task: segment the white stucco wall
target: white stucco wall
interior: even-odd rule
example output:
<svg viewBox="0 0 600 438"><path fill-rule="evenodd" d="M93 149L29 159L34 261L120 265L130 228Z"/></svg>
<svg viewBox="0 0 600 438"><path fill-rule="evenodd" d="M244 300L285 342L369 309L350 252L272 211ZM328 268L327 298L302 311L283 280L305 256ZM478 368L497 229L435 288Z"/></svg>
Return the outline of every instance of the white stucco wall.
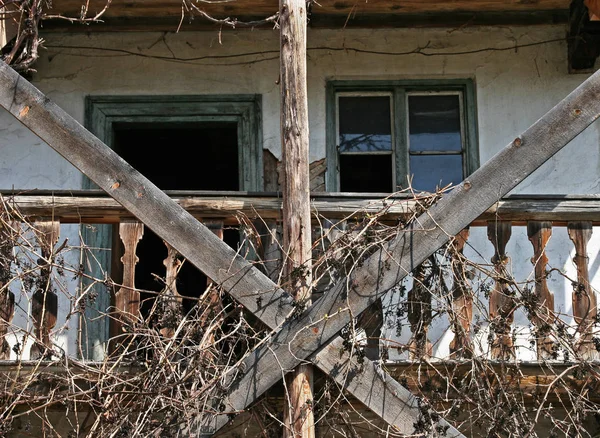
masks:
<svg viewBox="0 0 600 438"><path fill-rule="evenodd" d="M308 70L311 161L325 157L325 83L330 79L473 78L476 86L480 160L485 162L583 81L588 76L567 74L565 26L528 26L487 28L367 30L310 30L308 45L312 48L344 48L349 50L311 49L308 56ZM47 34L33 83L79 121L84 120L84 99L86 95L187 94L261 94L263 98L263 145L280 157L278 63L278 32L269 30L224 31L219 42L218 32L184 33ZM0 189L77 189L81 187L81 174L5 112L0 110ZM595 124L516 189L518 193L560 193L583 194L598 193L600 169L599 124ZM530 245L523 230L514 230L509 249L517 275L528 277L532 270ZM557 230L551 242L550 261L573 274L574 268L567 251L571 246L565 231ZM555 289L557 308L569 311L570 282L553 276L551 286ZM472 241L488 261L492 250L483 230L474 230ZM591 243L591 274L597 278L599 238ZM78 240L77 229L63 227L63 234L75 245ZM75 352L74 335L65 336L63 343L69 352ZM405 53L400 55L358 53L350 49ZM449 335L443 325L431 332L434 339ZM225 58L219 56L250 53L259 54ZM68 305L63 298L61 310L63 318ZM517 322L527 325L524 315L517 315ZM72 47L93 47L111 50L76 49ZM70 262L78 263L78 256L73 252ZM418 51L440 54L426 57ZM437 352L443 356L445 346Z"/></svg>

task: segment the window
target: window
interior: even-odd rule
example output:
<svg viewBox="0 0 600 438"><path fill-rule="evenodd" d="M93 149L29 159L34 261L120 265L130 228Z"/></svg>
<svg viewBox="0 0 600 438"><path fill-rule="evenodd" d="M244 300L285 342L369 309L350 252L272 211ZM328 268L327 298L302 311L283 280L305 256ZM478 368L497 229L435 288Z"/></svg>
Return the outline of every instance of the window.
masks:
<svg viewBox="0 0 600 438"><path fill-rule="evenodd" d="M327 183L329 191L358 192L391 192L407 188L410 181L416 191L434 191L449 184L457 184L478 167L473 83L469 80L451 80L446 81L372 81L368 82L348 81L329 82L327 93L327 150L328 166Z"/></svg>

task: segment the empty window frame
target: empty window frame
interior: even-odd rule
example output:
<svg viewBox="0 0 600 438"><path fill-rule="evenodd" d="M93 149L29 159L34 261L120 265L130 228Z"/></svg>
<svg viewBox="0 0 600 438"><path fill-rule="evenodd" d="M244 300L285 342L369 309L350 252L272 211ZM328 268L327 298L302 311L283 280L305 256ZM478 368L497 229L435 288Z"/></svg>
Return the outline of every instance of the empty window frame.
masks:
<svg viewBox="0 0 600 438"><path fill-rule="evenodd" d="M391 192L408 187L409 183L417 191L433 191L448 184L457 184L478 167L478 159L473 85L471 80L452 80L448 81L372 81L368 82L346 81L329 82L327 92L327 144L328 166L327 183L329 191L358 192Z"/></svg>

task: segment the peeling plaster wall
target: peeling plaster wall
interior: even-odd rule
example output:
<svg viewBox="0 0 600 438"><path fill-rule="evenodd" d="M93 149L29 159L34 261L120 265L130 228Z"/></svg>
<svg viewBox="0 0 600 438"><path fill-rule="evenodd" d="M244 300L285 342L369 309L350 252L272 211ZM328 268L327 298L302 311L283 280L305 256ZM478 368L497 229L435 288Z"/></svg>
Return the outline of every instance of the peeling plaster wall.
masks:
<svg viewBox="0 0 600 438"><path fill-rule="evenodd" d="M587 75L567 75L565 26L509 27L445 29L349 30L310 30L308 45L313 48L308 55L308 70L311 162L325 157L325 83L330 79L473 78L476 86L480 160L485 162L583 81ZM238 32L154 33L47 34L33 83L79 121L84 121L84 97L88 95L197 94L261 94L263 98L263 146L280 158L278 62L278 32L242 30ZM77 189L81 187L81 174L5 112L0 110L0 188ZM598 193L600 169L599 124L595 124L516 189L515 193L560 193L585 194ZM524 279L531 275L531 247L523 230L515 229L509 247L516 274ZM571 245L565 230L556 230L549 251L550 262L574 276ZM556 308L569 312L571 287L567 279L553 277L550 287L556 293ZM437 321L431 332L438 355L445 354L450 334L445 321ZM489 262L492 249L482 229L472 231L473 257L480 253ZM600 248L598 235L590 244L591 273L596 285L600 284L597 253ZM74 328L60 341L71 355L75 352L75 332ZM76 227L63 227L63 235L76 245L79 239ZM358 52L350 49L403 53L395 56ZM60 314L63 319L69 304L62 294ZM517 315L517 323L528 329L525 315ZM14 320L18 324L25 324L26 309ZM383 334L397 340L403 340L390 329ZM78 257L75 250L67 260L77 265ZM229 57L229 55L262 52L258 55ZM442 53L446 55L426 56L422 53Z"/></svg>

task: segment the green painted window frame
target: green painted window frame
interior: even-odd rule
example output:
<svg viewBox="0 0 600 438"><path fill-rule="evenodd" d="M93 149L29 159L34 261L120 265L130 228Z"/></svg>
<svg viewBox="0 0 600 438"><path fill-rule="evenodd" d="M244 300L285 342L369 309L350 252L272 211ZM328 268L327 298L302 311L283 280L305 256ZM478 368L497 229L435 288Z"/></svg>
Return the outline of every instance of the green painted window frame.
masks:
<svg viewBox="0 0 600 438"><path fill-rule="evenodd" d="M479 166L479 152L475 86L472 79L453 79L443 80L424 79L420 80L335 80L327 82L326 91L326 152L327 160L326 183L326 190L330 192L339 192L339 158L337 132L337 93L390 93L392 97L393 121L392 131L394 136L393 142L394 146L393 156L395 157L395 184L402 188L407 186L406 176L409 172L408 166L409 154L407 139L407 111L405 107L406 95L412 92L460 92L463 98L464 142L465 146L464 161L465 177L474 172Z"/></svg>
<svg viewBox="0 0 600 438"><path fill-rule="evenodd" d="M238 129L238 167L240 171L239 188L243 191L263 191L262 136L262 95L167 95L157 96L137 95L117 96L113 95L101 96L90 95L85 98L85 127L111 148L114 146L114 132L115 124L130 123L153 123L236 122ZM108 318L102 316L110 306L110 293L106 293L106 285L98 283L94 284L85 275L81 286L84 290L92 286L96 299L86 306L85 315L81 318L82 338L81 348L84 360L104 361L110 332ZM112 225L99 225L89 226L83 225L82 230L83 240L89 248L84 255L84 268L91 278L103 278L105 272L110 272L112 259L111 252L108 248L112 248L114 234ZM81 184L84 189L97 188L85 175Z"/></svg>

